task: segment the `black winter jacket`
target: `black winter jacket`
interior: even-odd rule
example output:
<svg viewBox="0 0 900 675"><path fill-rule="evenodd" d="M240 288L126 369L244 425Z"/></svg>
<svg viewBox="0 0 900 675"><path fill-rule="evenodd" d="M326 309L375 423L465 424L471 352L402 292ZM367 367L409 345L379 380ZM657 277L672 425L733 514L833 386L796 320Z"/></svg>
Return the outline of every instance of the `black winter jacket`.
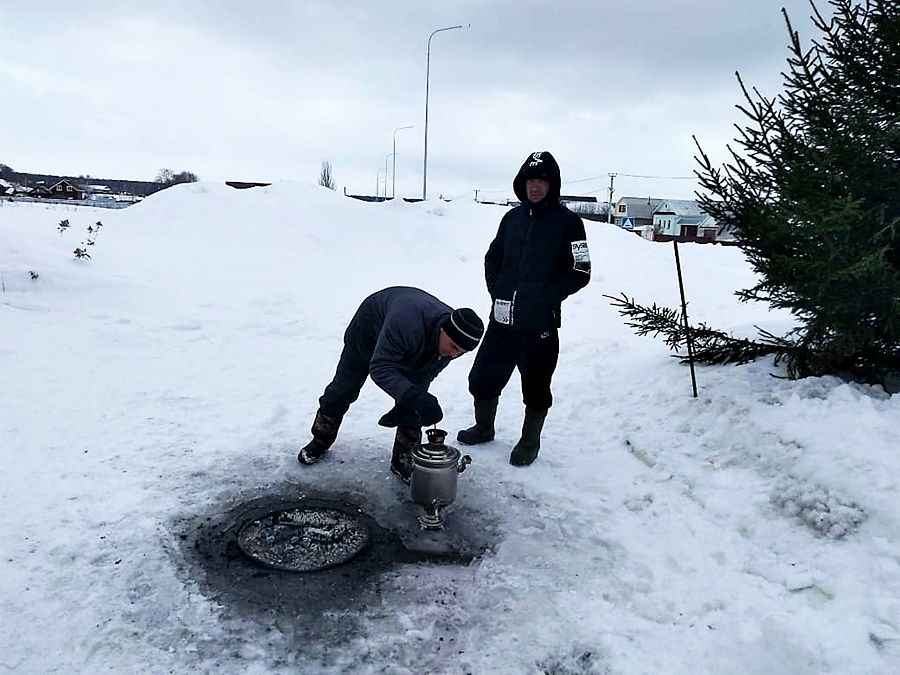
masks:
<svg viewBox="0 0 900 675"><path fill-rule="evenodd" d="M559 202L561 182L558 165L549 152L531 154L522 166L513 183L515 192L522 203L505 214L485 256L485 274L487 287L493 301L491 320L506 325L517 331L544 331L561 326L561 304L564 299L587 285L590 279L591 266L583 221ZM544 178L550 182L550 191L542 201L535 204L528 200L524 185L528 178Z"/></svg>
<svg viewBox="0 0 900 675"><path fill-rule="evenodd" d="M451 359L439 355L438 346L441 326L453 309L425 291L411 287L390 287L374 293L363 301L344 334L345 344L370 360L369 373L375 383L398 402L414 387L426 389L437 375L448 365Z"/></svg>

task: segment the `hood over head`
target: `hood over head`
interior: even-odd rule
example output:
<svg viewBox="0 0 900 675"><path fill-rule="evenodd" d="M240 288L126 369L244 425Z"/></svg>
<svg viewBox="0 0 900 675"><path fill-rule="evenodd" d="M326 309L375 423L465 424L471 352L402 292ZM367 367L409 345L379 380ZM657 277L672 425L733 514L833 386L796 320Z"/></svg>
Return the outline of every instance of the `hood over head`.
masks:
<svg viewBox="0 0 900 675"><path fill-rule="evenodd" d="M549 181L550 189L544 202L557 202L560 196L561 182L559 165L550 152L544 151L540 151L530 154L521 167L513 182L514 193L522 203L529 203L525 186L527 179L540 178Z"/></svg>

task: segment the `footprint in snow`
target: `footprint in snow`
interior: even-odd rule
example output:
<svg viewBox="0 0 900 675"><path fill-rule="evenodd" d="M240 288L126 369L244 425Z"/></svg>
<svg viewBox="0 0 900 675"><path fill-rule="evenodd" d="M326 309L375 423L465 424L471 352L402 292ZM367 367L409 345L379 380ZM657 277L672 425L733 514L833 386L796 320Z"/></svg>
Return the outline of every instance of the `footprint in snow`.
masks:
<svg viewBox="0 0 900 675"><path fill-rule="evenodd" d="M196 321L192 321L190 322L186 322L169 326L170 330L185 331L190 331L201 330L203 326L202 322Z"/></svg>

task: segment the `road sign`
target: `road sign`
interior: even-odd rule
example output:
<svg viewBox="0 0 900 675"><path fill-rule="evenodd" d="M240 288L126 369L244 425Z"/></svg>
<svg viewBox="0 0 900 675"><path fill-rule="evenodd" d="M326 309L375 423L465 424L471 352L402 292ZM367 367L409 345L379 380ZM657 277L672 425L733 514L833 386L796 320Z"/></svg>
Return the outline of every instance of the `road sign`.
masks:
<svg viewBox="0 0 900 675"><path fill-rule="evenodd" d="M630 217L624 217L621 221L621 227L628 229L633 229L635 222L634 218Z"/></svg>

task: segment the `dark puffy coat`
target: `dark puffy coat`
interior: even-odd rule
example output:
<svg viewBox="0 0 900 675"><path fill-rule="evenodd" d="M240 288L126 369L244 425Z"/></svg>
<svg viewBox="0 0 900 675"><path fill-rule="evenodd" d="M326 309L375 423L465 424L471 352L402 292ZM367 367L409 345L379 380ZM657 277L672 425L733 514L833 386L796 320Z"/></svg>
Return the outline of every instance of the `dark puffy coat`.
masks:
<svg viewBox="0 0 900 675"><path fill-rule="evenodd" d="M447 366L451 359L439 355L438 347L441 326L453 309L425 291L411 287L390 287L374 293L363 301L347 328L344 338L345 344L370 359L369 373L373 381L398 402L413 387L427 388L437 375Z"/></svg>
<svg viewBox="0 0 900 675"><path fill-rule="evenodd" d="M561 181L558 164L549 152L531 154L520 169L513 183L515 193L522 203L505 214L485 256L485 274L488 290L494 302L490 320L508 324L511 329L519 331L542 331L561 326L561 304L564 299L587 285L590 279L590 260L583 221L559 202ZM528 178L544 178L550 182L550 191L540 203L528 202L525 185ZM502 313L498 313L498 300L510 303ZM508 310L508 321L501 315Z"/></svg>

